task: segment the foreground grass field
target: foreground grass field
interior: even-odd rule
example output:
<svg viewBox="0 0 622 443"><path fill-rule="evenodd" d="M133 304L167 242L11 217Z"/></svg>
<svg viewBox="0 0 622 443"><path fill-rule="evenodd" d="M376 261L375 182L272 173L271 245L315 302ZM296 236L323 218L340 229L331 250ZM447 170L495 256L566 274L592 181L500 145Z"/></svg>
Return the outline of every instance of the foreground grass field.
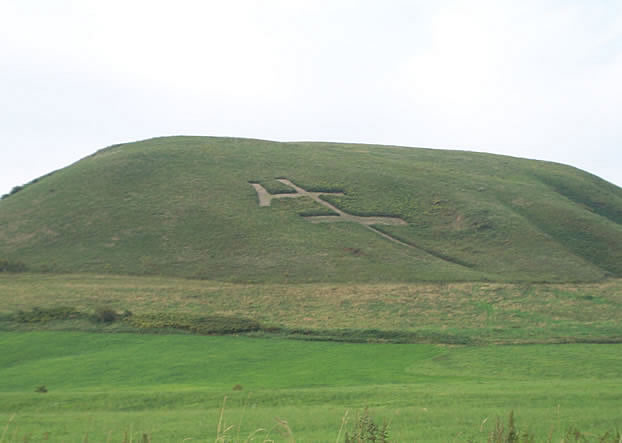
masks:
<svg viewBox="0 0 622 443"><path fill-rule="evenodd" d="M224 415L229 437L244 439L258 428L257 439L288 440L284 426L275 419L285 420L297 441L335 441L347 410L348 430L357 412L368 406L376 422L389 421L392 441L486 441L498 418L514 410L518 427L539 436L538 442L552 436L557 442L572 425L591 437L622 428L622 372L622 355L618 345L573 344L559 345L451 347L436 345L352 344L238 337L210 337L179 335L98 334L73 332L1 332L0 337L0 431L5 441L85 441L122 441L127 434L138 442L145 433L155 441L215 441L223 400L227 397ZM48 393L34 392L40 386L46 386Z"/></svg>
<svg viewBox="0 0 622 443"><path fill-rule="evenodd" d="M581 284L500 284L496 283L410 284L357 284L257 285L152 277L131 277L100 275L0 274L0 330L59 329L90 331L128 332L134 330L124 323L101 324L83 320L29 324L18 324L7 319L19 311L64 306L91 313L101 306L121 312L127 310L137 314L172 313L183 315L216 315L247 318L259 322L268 329L278 329L277 335L357 341L384 341L436 343L502 344L519 343L571 343L575 342L622 343L622 280L609 280L601 283Z"/></svg>
<svg viewBox="0 0 622 443"><path fill-rule="evenodd" d="M472 283L252 285L156 277L132 277L82 274L64 275L23 273L0 276L0 441L138 441L145 435L154 441L215 441L225 396L224 420L227 438L242 441L257 429L256 440L287 441L290 429L296 441L335 441L351 428L366 406L377 424L389 423L392 441L486 441L498 422L514 410L519 429L537 436L536 441L560 441L573 426L591 440L622 427L622 344L622 286L621 279L589 284L522 284ZM39 312L64 306L83 313L93 313L103 306L116 312L132 311L134 317L152 314L213 315L257 321L265 327L246 336L213 337L192 335L183 330L148 330L160 334L126 334L140 331L127 322L97 322L87 317L37 322L17 322L17 313ZM48 393L34 392L43 385Z"/></svg>

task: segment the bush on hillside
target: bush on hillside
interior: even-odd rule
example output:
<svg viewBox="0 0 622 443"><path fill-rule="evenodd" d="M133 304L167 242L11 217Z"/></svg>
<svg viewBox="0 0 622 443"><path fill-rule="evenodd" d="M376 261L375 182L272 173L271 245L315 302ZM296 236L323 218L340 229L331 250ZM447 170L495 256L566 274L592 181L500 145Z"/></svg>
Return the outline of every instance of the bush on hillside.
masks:
<svg viewBox="0 0 622 443"><path fill-rule="evenodd" d="M27 183L23 185L14 186L10 192L6 194L3 195L0 199L4 199L13 195L21 191L27 187L28 186L36 183L42 180L43 179L48 177L55 173L57 171L53 171L40 177L34 179Z"/></svg>
<svg viewBox="0 0 622 443"><path fill-rule="evenodd" d="M132 311L126 310L120 313L113 308L104 306L101 306L96 308L92 316L91 315L91 320L100 323L111 323L116 321L125 320L133 315Z"/></svg>
<svg viewBox="0 0 622 443"><path fill-rule="evenodd" d="M0 272L13 272L11 273L26 272L28 267L23 263L18 261L13 261L6 259L0 259Z"/></svg>
<svg viewBox="0 0 622 443"><path fill-rule="evenodd" d="M98 307L95 311L94 317L96 321L105 323L109 323L113 322L118 319L119 315L114 309L106 307Z"/></svg>
<svg viewBox="0 0 622 443"><path fill-rule="evenodd" d="M10 196L11 196L24 189L24 186L16 186L12 188L12 190L8 193L3 195L2 198L3 199L7 198Z"/></svg>

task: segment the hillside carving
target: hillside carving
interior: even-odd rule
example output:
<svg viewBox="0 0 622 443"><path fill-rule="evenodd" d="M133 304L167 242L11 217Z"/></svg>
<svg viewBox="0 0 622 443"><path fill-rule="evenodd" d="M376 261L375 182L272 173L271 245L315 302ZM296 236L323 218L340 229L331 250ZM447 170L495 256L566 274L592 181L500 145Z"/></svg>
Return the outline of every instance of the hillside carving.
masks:
<svg viewBox="0 0 622 443"><path fill-rule="evenodd" d="M337 215L319 216L303 216L313 223L324 223L351 222L360 224L386 239L408 247L412 246L374 228L373 225L392 225L396 226L409 224L399 217L367 216L358 216L347 213L321 198L322 195L345 195L341 192L316 192L308 191L296 185L287 179L278 179L279 182L295 190L295 193L286 193L270 194L260 183L250 183L257 192L259 202L259 206L264 207L271 205L272 200L276 199L309 197L316 202L334 212Z"/></svg>

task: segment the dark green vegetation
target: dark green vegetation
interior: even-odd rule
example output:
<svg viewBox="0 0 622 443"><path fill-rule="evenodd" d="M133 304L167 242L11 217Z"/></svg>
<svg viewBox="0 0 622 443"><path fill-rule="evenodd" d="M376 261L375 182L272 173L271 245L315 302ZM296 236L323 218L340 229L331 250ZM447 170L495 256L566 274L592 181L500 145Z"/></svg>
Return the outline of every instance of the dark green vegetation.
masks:
<svg viewBox="0 0 622 443"><path fill-rule="evenodd" d="M568 166L486 154L379 146L320 143L279 143L256 140L201 137L171 137L113 146L32 183L0 202L0 257L23 262L34 271L145 274L202 278L221 281L302 283L307 282L523 281L597 281L609 276L622 276L622 189ZM323 197L352 215L379 215L401 217L409 225L377 227L414 247L408 247L389 241L356 223L311 223L298 215L320 213L326 209L309 199L274 200L271 207L259 207L251 181L260 183L273 192L287 191L274 178L285 177L309 191L343 191L346 195Z"/></svg>
<svg viewBox="0 0 622 443"><path fill-rule="evenodd" d="M10 272L14 273L19 272L24 272L28 269L24 263L16 261L11 261L4 259L0 259L0 272Z"/></svg>
<svg viewBox="0 0 622 443"><path fill-rule="evenodd" d="M452 347L429 345L356 344L177 335L96 334L62 332L0 333L0 434L8 423L7 439L13 441L44 441L83 441L87 433L89 441L122 441L125 433L132 433L135 442L146 432L154 441L215 440L223 400L226 395L222 430L233 424L227 435L244 440L252 431L263 428L256 441L263 441L269 430L277 441L288 441L275 417L287 423L297 441L336 441L344 417L351 436L356 417L366 406L377 424L388 423L391 441L485 441L495 430L497 416L507 425L507 414L513 409L518 430L538 436L537 441L545 441L550 434L557 442L574 426L591 438L621 429L620 396L622 355L615 345L558 345ZM43 385L48 392L35 392Z"/></svg>

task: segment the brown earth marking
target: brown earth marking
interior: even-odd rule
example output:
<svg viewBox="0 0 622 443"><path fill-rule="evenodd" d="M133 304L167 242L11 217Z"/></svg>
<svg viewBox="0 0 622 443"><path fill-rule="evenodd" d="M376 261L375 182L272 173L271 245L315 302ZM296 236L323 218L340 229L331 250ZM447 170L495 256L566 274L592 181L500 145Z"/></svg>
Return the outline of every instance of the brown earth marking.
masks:
<svg viewBox="0 0 622 443"><path fill-rule="evenodd" d="M407 225L408 223L402 219L397 217L365 216L358 216L346 213L325 200L321 199L321 195L345 195L341 192L310 192L296 185L287 179L278 179L278 181L295 190L295 193L270 194L260 183L250 183L257 192L259 202L259 206L270 206L272 199L308 197L323 206L328 208L337 214L336 216L305 216L305 218L314 223L354 222L362 225L386 239L404 246L414 247L374 228L372 225Z"/></svg>

